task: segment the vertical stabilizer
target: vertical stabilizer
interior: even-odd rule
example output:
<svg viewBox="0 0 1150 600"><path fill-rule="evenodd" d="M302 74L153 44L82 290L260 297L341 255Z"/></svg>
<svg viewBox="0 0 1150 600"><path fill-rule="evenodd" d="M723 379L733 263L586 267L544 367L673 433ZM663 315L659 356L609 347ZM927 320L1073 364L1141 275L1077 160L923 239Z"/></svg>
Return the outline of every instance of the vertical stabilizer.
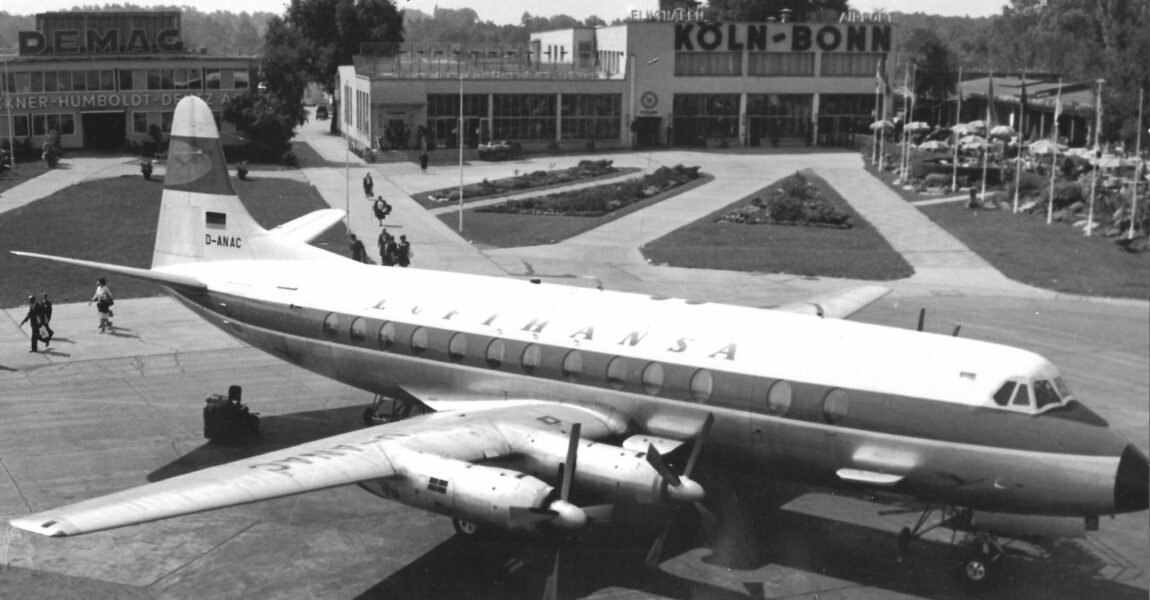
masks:
<svg viewBox="0 0 1150 600"><path fill-rule="evenodd" d="M198 97L188 95L179 101L174 113L159 221L151 268L191 262L254 259L259 243L254 241L267 233L252 218L241 203L232 186L214 118L207 104Z"/></svg>

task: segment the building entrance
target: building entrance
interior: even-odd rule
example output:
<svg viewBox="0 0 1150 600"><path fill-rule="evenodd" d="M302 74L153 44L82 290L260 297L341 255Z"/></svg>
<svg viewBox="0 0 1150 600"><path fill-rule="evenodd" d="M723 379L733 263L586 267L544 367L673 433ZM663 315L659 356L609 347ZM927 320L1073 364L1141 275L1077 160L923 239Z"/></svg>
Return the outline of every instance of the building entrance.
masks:
<svg viewBox="0 0 1150 600"><path fill-rule="evenodd" d="M660 145L660 130L662 122L662 117L639 117L634 120L634 131L636 138L636 145L640 147L654 147Z"/></svg>
<svg viewBox="0 0 1150 600"><path fill-rule="evenodd" d="M124 149L126 138L126 118L123 111L114 112L90 112L81 114L81 124L83 132L83 148L88 150L111 151L120 151Z"/></svg>

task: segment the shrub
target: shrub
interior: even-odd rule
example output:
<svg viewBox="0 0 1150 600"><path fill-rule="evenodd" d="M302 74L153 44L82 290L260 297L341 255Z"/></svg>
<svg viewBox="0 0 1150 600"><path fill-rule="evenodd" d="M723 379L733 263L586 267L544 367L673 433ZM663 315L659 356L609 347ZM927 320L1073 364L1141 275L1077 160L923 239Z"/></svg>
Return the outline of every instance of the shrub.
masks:
<svg viewBox="0 0 1150 600"><path fill-rule="evenodd" d="M948 187L952 180L951 176L946 175L942 173L931 173L926 176L924 180L924 185L927 187Z"/></svg>
<svg viewBox="0 0 1150 600"><path fill-rule="evenodd" d="M1073 204L1084 201L1084 197L1081 185L1075 182L1060 182L1055 184L1054 197L1054 205L1055 209L1064 208Z"/></svg>

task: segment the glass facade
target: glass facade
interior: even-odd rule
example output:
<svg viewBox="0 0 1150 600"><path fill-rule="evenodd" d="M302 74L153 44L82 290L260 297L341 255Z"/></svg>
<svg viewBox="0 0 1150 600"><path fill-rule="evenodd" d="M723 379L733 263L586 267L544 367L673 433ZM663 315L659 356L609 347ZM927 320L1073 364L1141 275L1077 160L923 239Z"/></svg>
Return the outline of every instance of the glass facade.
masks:
<svg viewBox="0 0 1150 600"><path fill-rule="evenodd" d="M603 140L618 139L621 133L622 101L622 94L562 94L561 127L563 139L588 140L596 139Z"/></svg>
<svg viewBox="0 0 1150 600"><path fill-rule="evenodd" d="M552 94L493 94L493 134L495 139L526 140L556 140L557 97Z"/></svg>
<svg viewBox="0 0 1150 600"><path fill-rule="evenodd" d="M699 146L706 145L708 139L738 138L740 94L675 94L673 98L673 119L672 132L674 145Z"/></svg>
<svg viewBox="0 0 1150 600"><path fill-rule="evenodd" d="M773 145L783 138L809 139L812 125L812 106L813 96L809 94L748 94L747 99L747 123L750 146L761 146L768 142Z"/></svg>

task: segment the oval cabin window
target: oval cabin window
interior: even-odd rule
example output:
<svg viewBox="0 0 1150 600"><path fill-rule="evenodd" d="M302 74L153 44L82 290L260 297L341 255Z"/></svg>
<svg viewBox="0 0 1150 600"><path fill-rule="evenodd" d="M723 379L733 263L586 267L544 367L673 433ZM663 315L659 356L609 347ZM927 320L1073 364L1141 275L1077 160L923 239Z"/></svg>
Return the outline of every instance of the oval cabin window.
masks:
<svg viewBox="0 0 1150 600"><path fill-rule="evenodd" d="M485 357L488 367L496 369L500 368L504 362L506 351L506 344L500 339L494 339L488 344Z"/></svg>
<svg viewBox="0 0 1150 600"><path fill-rule="evenodd" d="M413 332L411 336L411 352L416 355L421 355L425 353L428 347L429 339L429 334L427 329L423 327L418 327Z"/></svg>
<svg viewBox="0 0 1150 600"><path fill-rule="evenodd" d="M333 338L338 335L338 331L340 319L338 314L333 312L328 314L325 318L323 324L323 332L326 337Z"/></svg>
<svg viewBox="0 0 1150 600"><path fill-rule="evenodd" d="M792 399L792 389L788 382L780 380L773 383L768 391L767 398L767 413L776 416L782 416L786 414L790 407Z"/></svg>
<svg viewBox="0 0 1150 600"><path fill-rule="evenodd" d="M845 390L839 389L833 389L827 393L824 399L823 409L824 418L828 424L836 424L842 421L847 414L848 406L848 396Z"/></svg>
<svg viewBox="0 0 1150 600"><path fill-rule="evenodd" d="M541 350L539 346L534 344L529 344L524 350L521 359L521 367L524 372L528 374L534 374L540 365L541 359Z"/></svg>
<svg viewBox="0 0 1150 600"><path fill-rule="evenodd" d="M582 353L576 350L571 350L564 358L562 365L562 372L564 377L569 381L576 381L582 373L583 369L583 360Z"/></svg>
<svg viewBox="0 0 1150 600"><path fill-rule="evenodd" d="M702 403L708 402L711 397L713 389L713 376L708 370L700 369L692 377L690 381L690 393L691 397L695 402Z"/></svg>
<svg viewBox="0 0 1150 600"><path fill-rule="evenodd" d="M649 395L658 395L662 390L664 379L664 369L660 363L652 362L645 367L642 373L642 385L645 392Z"/></svg>
<svg viewBox="0 0 1150 600"><path fill-rule="evenodd" d="M609 386L614 389L621 389L625 384L628 367L626 360L621 357L615 357L608 363L606 374L606 379Z"/></svg>
<svg viewBox="0 0 1150 600"><path fill-rule="evenodd" d="M391 349L394 345L396 341L396 329L394 323L390 322L386 322L379 328L378 339L380 348L387 350Z"/></svg>
<svg viewBox="0 0 1150 600"><path fill-rule="evenodd" d="M352 321L349 331L350 338L353 342L362 343L366 340L366 322L362 317L358 317Z"/></svg>
<svg viewBox="0 0 1150 600"><path fill-rule="evenodd" d="M457 362L461 361L465 358L467 349L467 336L462 333L455 333L449 342L448 355L450 359Z"/></svg>

